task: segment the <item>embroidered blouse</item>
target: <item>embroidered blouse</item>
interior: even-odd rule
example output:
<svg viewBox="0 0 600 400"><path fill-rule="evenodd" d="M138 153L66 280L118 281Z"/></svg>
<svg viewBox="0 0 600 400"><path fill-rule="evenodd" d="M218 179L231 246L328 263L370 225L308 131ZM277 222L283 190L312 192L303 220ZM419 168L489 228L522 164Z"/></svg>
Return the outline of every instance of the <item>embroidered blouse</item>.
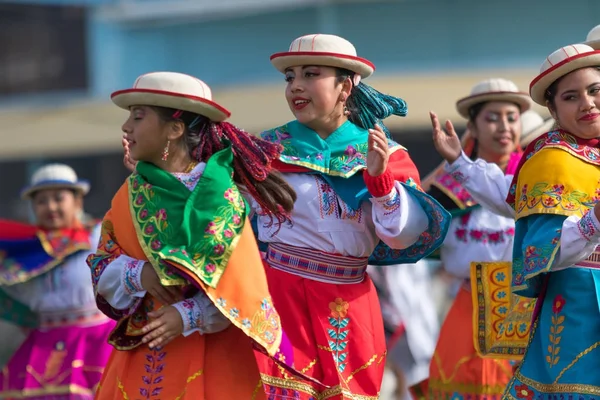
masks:
<svg viewBox="0 0 600 400"><path fill-rule="evenodd" d="M505 202L514 176L504 174L496 164L488 163L483 160L472 161L463 153L452 165L446 165L446 170L459 180L477 201L484 207L498 214L515 218L515 210ZM589 212L584 218L574 215L568 217L544 215L534 215L541 225L547 220L550 224L546 227L549 229L556 224L549 221L552 217L556 217L560 220L557 227L560 231L560 249L557 253L551 268L552 271L562 270L586 258L594 252L596 245L600 244L600 223L593 212ZM586 229L586 225L599 228L594 230ZM532 217L530 224L534 222Z"/></svg>

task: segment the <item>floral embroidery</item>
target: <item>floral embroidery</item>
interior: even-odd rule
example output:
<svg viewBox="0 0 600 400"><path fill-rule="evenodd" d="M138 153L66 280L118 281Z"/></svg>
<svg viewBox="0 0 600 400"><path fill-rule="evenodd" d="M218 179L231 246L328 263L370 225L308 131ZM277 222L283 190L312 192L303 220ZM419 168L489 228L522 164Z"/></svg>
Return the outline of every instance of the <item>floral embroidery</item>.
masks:
<svg viewBox="0 0 600 400"><path fill-rule="evenodd" d="M128 259L122 271L122 279L124 287L126 293L130 295L144 291L141 282L141 273L144 265L144 261L132 259Z"/></svg>
<svg viewBox="0 0 600 400"><path fill-rule="evenodd" d="M213 218L204 228L205 235L202 240L193 243L187 248L177 248L169 249L167 258L186 264L192 262L191 269L207 284L214 286L223 272L229 259L234 241L241 231L244 224L245 202L236 186L232 185L223 192L223 198L227 200L228 204L218 207ZM170 231L175 228L170 226L168 212L164 209L153 210L156 204L161 204L150 184L144 183L138 174L133 174L130 178L130 185L131 197L136 199L131 205L143 240L153 252L148 255L154 257L153 264L158 264L162 274L161 279L169 281L173 284L185 284L184 280L178 276L158 254L162 249Z"/></svg>
<svg viewBox="0 0 600 400"><path fill-rule="evenodd" d="M341 201L340 203L341 211L341 217L339 217L343 220L350 220L359 223L363 222L362 221L362 217L363 213L362 208L354 209L347 205L345 202Z"/></svg>
<svg viewBox="0 0 600 400"><path fill-rule="evenodd" d="M328 343L331 350L338 369L340 373L343 372L347 364L345 361L348 355L347 348L347 341L346 339L349 332L349 329L343 330L349 325L350 320L347 316L349 307L349 303L340 298L336 298L335 301L330 303L329 306L331 313L329 320L330 325L335 329L328 329L328 334L331 340Z"/></svg>
<svg viewBox="0 0 600 400"><path fill-rule="evenodd" d="M593 210L589 210L579 221L578 224L578 228L580 233L582 237L589 241L597 234L600 229L597 227L592 214Z"/></svg>
<svg viewBox="0 0 600 400"><path fill-rule="evenodd" d="M216 307L231 321L247 333L251 331L261 337L269 344L273 344L278 336L277 332L281 330L280 318L275 309L270 298L264 298L261 302L260 310L256 312L251 318L241 318L240 313L240 309L236 307L228 307L228 302L221 297L216 300Z"/></svg>
<svg viewBox="0 0 600 400"><path fill-rule="evenodd" d="M552 306L552 316L551 320L552 324L550 327L550 335L548 335L551 345L547 347L549 353L546 357L546 362L549 364L550 368L557 364L560 359L558 355L560 351L560 347L558 345L560 344L561 334L564 328L563 324L565 321L565 315L559 315L566 303L565 299L559 294L554 299Z"/></svg>
<svg viewBox="0 0 600 400"><path fill-rule="evenodd" d="M469 212L460 216L460 224L455 231L455 236L460 242L468 243L469 239L479 243L501 244L506 242L508 238L512 238L515 231L513 227L497 231L491 231L476 229L468 229L467 225L471 215Z"/></svg>
<svg viewBox="0 0 600 400"><path fill-rule="evenodd" d="M163 381L164 377L162 374L165 365L163 361L166 356L166 352L156 347L151 353L146 355L146 359L147 363L144 365L147 375L142 375L142 380L145 386L140 388L139 391L141 396L146 399L150 399L159 396L164 387L158 385Z"/></svg>
<svg viewBox="0 0 600 400"><path fill-rule="evenodd" d="M520 214L526 209L549 209L556 208L569 213L584 211L592 207L600 199L595 195L592 196L582 191L576 190L567 191L564 185L556 184L551 184L544 182L538 182L531 187L527 184L524 184L521 189L521 195L518 200L516 212Z"/></svg>
<svg viewBox="0 0 600 400"><path fill-rule="evenodd" d="M551 318L551 322L552 324L550 328L549 340L551 344L548 348L549 353L546 357L546 361L549 365L550 369L558 363L560 358L559 355L560 349L559 344L561 340L561 334L564 328L563 324L565 320L565 316L560 314L566 302L562 295L558 294L554 299L552 309L553 314Z"/></svg>
<svg viewBox="0 0 600 400"><path fill-rule="evenodd" d="M314 178L318 193L320 204L320 215L322 219L326 216L334 215L337 216L339 215L338 205L338 201L337 196L331 186L323 180L316 176Z"/></svg>
<svg viewBox="0 0 600 400"><path fill-rule="evenodd" d="M193 330L202 328L204 324L203 319L203 315L200 307L197 302L194 298L190 298L174 304L173 305L179 312L182 318L184 327L183 330L185 332Z"/></svg>
<svg viewBox="0 0 600 400"><path fill-rule="evenodd" d="M524 384L520 384L522 385L516 385L515 388L515 394L518 400L519 399L533 400L535 394L533 390L526 385Z"/></svg>
<svg viewBox="0 0 600 400"><path fill-rule="evenodd" d="M462 209L468 208L477 205L477 203L468 191L464 188L462 184L465 180L464 176L459 172L457 171L452 173L443 175L434 182L434 186L441 190L445 194Z"/></svg>
<svg viewBox="0 0 600 400"><path fill-rule="evenodd" d="M384 216L390 215L394 213L399 209L401 204L400 201L400 197L397 190L394 188L391 193L383 197L375 198L376 202L384 209Z"/></svg>
<svg viewBox="0 0 600 400"><path fill-rule="evenodd" d="M413 245L405 249L400 250L396 249L390 249L384 242L379 242L371 256L370 263L385 264L392 264L413 263L428 255L439 247L445 238L451 221L451 214L438 204L433 198L417 189L405 185L404 187L408 192L419 204L428 217L428 229L424 231Z"/></svg>
<svg viewBox="0 0 600 400"><path fill-rule="evenodd" d="M295 140L291 131L297 132L298 128L301 131L306 128L299 127L299 122L294 121L287 124L271 130L261 133L261 138L270 142L277 143L284 148L279 159L287 164L299 165L334 176L350 176L365 166L368 148L368 144L366 140L366 131L352 133L353 140L351 145L348 145L344 148L329 148L326 154L313 148L307 148L301 144L302 140ZM390 151L404 150L406 149L393 141L388 139L388 144ZM356 140L364 140L364 142L354 144ZM361 129L355 126L355 129Z"/></svg>

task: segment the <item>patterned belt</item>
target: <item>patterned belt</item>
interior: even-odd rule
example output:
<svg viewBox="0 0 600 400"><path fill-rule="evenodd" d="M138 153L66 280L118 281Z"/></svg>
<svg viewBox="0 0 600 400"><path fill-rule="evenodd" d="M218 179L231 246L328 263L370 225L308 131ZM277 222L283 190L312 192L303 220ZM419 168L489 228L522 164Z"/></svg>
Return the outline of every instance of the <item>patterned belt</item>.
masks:
<svg viewBox="0 0 600 400"><path fill-rule="evenodd" d="M573 266L583 268L600 269L600 246L597 246L595 250L587 259L578 262Z"/></svg>
<svg viewBox="0 0 600 400"><path fill-rule="evenodd" d="M52 312L44 312L40 313L40 328L54 328L75 325L80 326L84 325L88 326L106 322L109 318L107 317L95 307L78 309L63 310Z"/></svg>
<svg viewBox="0 0 600 400"><path fill-rule="evenodd" d="M266 259L269 265L273 268L309 279L327 283L342 284L350 284L362 282L368 265L368 257L360 258L327 253L316 250L291 246L278 243L270 243L268 247Z"/></svg>

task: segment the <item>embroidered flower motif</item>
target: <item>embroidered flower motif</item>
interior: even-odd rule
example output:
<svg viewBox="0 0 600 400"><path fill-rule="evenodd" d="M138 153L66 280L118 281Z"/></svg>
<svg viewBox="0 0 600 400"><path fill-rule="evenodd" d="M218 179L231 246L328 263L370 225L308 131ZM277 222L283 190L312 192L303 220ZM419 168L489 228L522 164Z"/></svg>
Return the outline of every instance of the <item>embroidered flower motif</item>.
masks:
<svg viewBox="0 0 600 400"><path fill-rule="evenodd" d="M208 272L210 274L214 273L216 270L216 266L214 264L210 263L208 264L206 264L205 268L206 272Z"/></svg>
<svg viewBox="0 0 600 400"><path fill-rule="evenodd" d="M506 278L506 276L504 272L498 272L495 277L498 282L503 282Z"/></svg>
<svg viewBox="0 0 600 400"><path fill-rule="evenodd" d="M357 150L354 146L350 145L349 144L344 152L344 154L349 156L353 156L357 154Z"/></svg>
<svg viewBox="0 0 600 400"><path fill-rule="evenodd" d="M251 329L252 325L250 320L246 318L242 321L242 326L247 329Z"/></svg>
<svg viewBox="0 0 600 400"><path fill-rule="evenodd" d="M167 218L167 213L165 209L161 209L156 212L156 217L159 221L163 220L166 220Z"/></svg>
<svg viewBox="0 0 600 400"><path fill-rule="evenodd" d="M144 201L144 197L142 195L138 195L138 197L136 199L136 204L138 205L142 205Z"/></svg>
<svg viewBox="0 0 600 400"><path fill-rule="evenodd" d="M239 215L235 214L232 216L232 220L235 225L239 225L241 222L241 217Z"/></svg>
<svg viewBox="0 0 600 400"><path fill-rule="evenodd" d="M144 233L148 235L151 235L154 231L154 226L152 225L147 225L145 229L144 228Z"/></svg>
<svg viewBox="0 0 600 400"><path fill-rule="evenodd" d="M215 235L216 233L216 225L215 223L211 221L207 226L205 230L205 233L212 235Z"/></svg>
<svg viewBox="0 0 600 400"><path fill-rule="evenodd" d="M156 251L161 249L162 248L162 244L160 240L156 239L151 242L151 248Z"/></svg>
<svg viewBox="0 0 600 400"><path fill-rule="evenodd" d="M331 316L335 318L344 318L347 316L347 312L349 308L349 303L344 301L340 298L336 298L334 302L330 302L329 307L331 311Z"/></svg>
<svg viewBox="0 0 600 400"><path fill-rule="evenodd" d="M226 190L224 194L224 198L231 202L234 202L236 198L233 189L230 188Z"/></svg>
<svg viewBox="0 0 600 400"><path fill-rule="evenodd" d="M147 209L143 209L140 213L140 217L142 220L147 218L148 214L148 210Z"/></svg>
<svg viewBox="0 0 600 400"><path fill-rule="evenodd" d="M233 233L230 229L225 229L227 230L224 230L223 234L226 238L230 238L233 237L234 234Z"/></svg>
<svg viewBox="0 0 600 400"><path fill-rule="evenodd" d="M526 323L521 323L518 328L519 333L523 333L522 334L526 333L528 326Z"/></svg>
<svg viewBox="0 0 600 400"><path fill-rule="evenodd" d="M519 385L515 385L515 393L517 398L520 399L533 400L534 394L533 390L528 387L527 385L523 384Z"/></svg>
<svg viewBox="0 0 600 400"><path fill-rule="evenodd" d="M221 255L224 253L225 249L224 245L220 244L218 244L213 247L213 251L215 255Z"/></svg>
<svg viewBox="0 0 600 400"><path fill-rule="evenodd" d="M134 178L133 183L132 185L134 190L137 190L139 187L139 182L136 178L135 180Z"/></svg>
<svg viewBox="0 0 600 400"><path fill-rule="evenodd" d="M236 308L231 308L229 312L232 317L234 318L238 318L239 316L239 310Z"/></svg>
<svg viewBox="0 0 600 400"><path fill-rule="evenodd" d="M217 304L221 307L226 307L226 300L222 298L218 298L217 300Z"/></svg>
<svg viewBox="0 0 600 400"><path fill-rule="evenodd" d="M554 298L553 305L553 312L556 313L560 313L562 310L566 302L563 296L559 294Z"/></svg>
<svg viewBox="0 0 600 400"><path fill-rule="evenodd" d="M261 309L266 311L271 309L271 305L269 300L267 299L263 299L261 303Z"/></svg>

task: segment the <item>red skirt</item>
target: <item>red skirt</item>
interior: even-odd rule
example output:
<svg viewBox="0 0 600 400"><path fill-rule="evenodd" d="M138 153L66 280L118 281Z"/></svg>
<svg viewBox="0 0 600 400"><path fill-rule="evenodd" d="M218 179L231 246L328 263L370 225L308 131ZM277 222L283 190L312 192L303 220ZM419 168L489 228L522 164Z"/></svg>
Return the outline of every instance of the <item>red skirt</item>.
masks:
<svg viewBox="0 0 600 400"><path fill-rule="evenodd" d="M367 260L321 253L313 250L277 245L277 250L270 248L265 265L270 291L275 305L281 317L282 327L293 347L294 369L313 379L303 379L290 375L268 357L259 358L259 368L267 399L291 398L300 400L333 399L378 400L384 371L386 347L379 301L374 286L365 272Z"/></svg>

